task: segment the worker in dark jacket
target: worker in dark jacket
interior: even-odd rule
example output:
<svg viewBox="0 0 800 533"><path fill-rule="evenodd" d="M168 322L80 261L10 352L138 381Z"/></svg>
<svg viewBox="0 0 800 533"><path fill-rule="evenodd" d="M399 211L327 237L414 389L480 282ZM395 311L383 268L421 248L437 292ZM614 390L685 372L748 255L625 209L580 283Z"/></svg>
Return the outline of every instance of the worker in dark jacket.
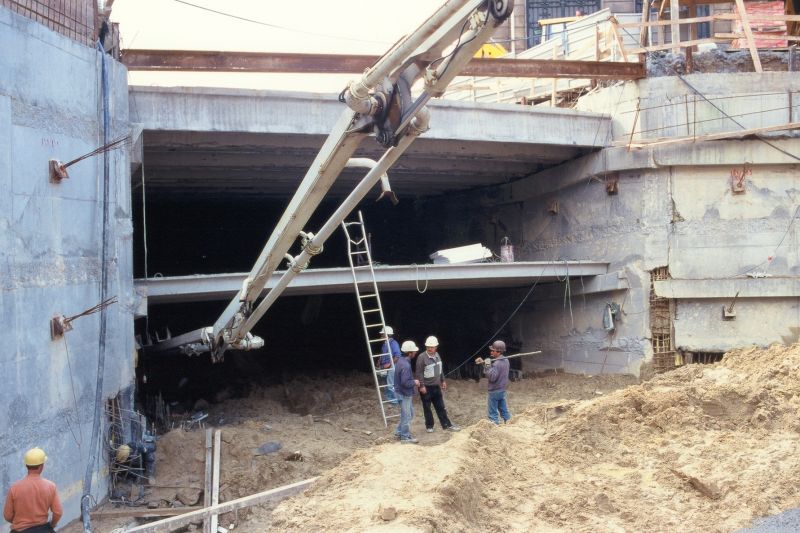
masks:
<svg viewBox="0 0 800 533"><path fill-rule="evenodd" d="M451 422L447 413L442 392L447 390L447 384L444 377L441 358L438 351L439 340L434 336L429 336L425 342L426 351L417 358L415 376L420 383L419 389L425 421L426 431L430 433L434 431L434 421L431 406L435 409L438 418L443 430L457 431L461 429Z"/></svg>
<svg viewBox="0 0 800 533"><path fill-rule="evenodd" d="M395 436L399 438L402 443L410 443L414 444L419 443L417 439L413 438L410 431L410 425L413 418L413 399L415 388L419 386L419 381L414 378L414 374L412 368L412 363L419 349L413 341L408 340L403 342L401 349L403 357L399 358L395 365L395 378L394 383L395 391L395 395L400 402L400 419L397 427L395 431Z"/></svg>
<svg viewBox="0 0 800 533"><path fill-rule="evenodd" d="M54 532L55 528L63 513L62 506L54 483L41 477L47 457L41 448L33 448L25 453L24 460L28 473L26 477L12 485L8 493L4 508L4 517L6 521L11 523L12 533L49 533Z"/></svg>
<svg viewBox="0 0 800 533"><path fill-rule="evenodd" d="M510 366L509 362L503 355L506 350L505 342L501 340L497 340L490 346L490 358L483 361L484 365L484 373L488 380L488 418L497 425L499 425L498 411L504 422L509 422L511 415L507 406L507 398L506 389L508 385L509 377L509 370Z"/></svg>

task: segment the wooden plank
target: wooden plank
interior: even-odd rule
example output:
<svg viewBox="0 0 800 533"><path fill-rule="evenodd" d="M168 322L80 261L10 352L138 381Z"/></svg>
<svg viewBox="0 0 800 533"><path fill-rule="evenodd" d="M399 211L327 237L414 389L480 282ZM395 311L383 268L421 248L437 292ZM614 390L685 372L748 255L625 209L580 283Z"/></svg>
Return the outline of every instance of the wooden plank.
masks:
<svg viewBox="0 0 800 533"><path fill-rule="evenodd" d="M187 513L130 529L124 533L168 533L194 522L198 522L209 517L213 514L221 514L263 503L269 501L280 501L304 490L319 478L315 477L280 487L237 499L214 506Z"/></svg>
<svg viewBox="0 0 800 533"><path fill-rule="evenodd" d="M628 62L628 58L623 41L618 31L618 21L612 17L611 22L611 27L614 38L622 56L624 62Z"/></svg>
<svg viewBox="0 0 800 533"><path fill-rule="evenodd" d="M644 21L637 23L618 23L618 27L627 29L630 28L640 28L660 26L666 26L674 24L674 22L670 20L664 20ZM678 24L680 25L716 21L714 20L719 20L719 15L710 15L708 16L679 19Z"/></svg>
<svg viewBox="0 0 800 533"><path fill-rule="evenodd" d="M213 465L211 507L218 506L219 502L220 461L221 449L221 430L216 430L214 435ZM218 515L214 512L210 518L210 533L216 533L218 528Z"/></svg>
<svg viewBox="0 0 800 533"><path fill-rule="evenodd" d="M203 509L203 507L195 506L191 507L161 508L152 509L137 507L132 507L99 511L94 511L90 513L91 519L110 518L159 518L176 516Z"/></svg>
<svg viewBox="0 0 800 533"><path fill-rule="evenodd" d="M776 131L791 130L800 129L800 122L792 122L787 124L740 130L731 132L726 132L687 137L683 137L661 140L654 140L651 142L641 142L628 145L633 148L642 148L692 142L700 142L714 140L719 140L737 138ZM624 142L614 142L615 146L624 145Z"/></svg>
<svg viewBox="0 0 800 533"><path fill-rule="evenodd" d="M678 21L680 17L680 9L679 0L670 0L670 19L672 23L670 27L671 33L672 53L676 54L680 53L680 27Z"/></svg>
<svg viewBox="0 0 800 533"><path fill-rule="evenodd" d="M640 28L639 43L642 48L648 45L648 33L647 29L649 24L649 20L650 10L649 2L646 0L643 6L641 23L637 24L633 23L630 26L625 24L620 25L620 27L625 28L629 27L636 28L636 27Z"/></svg>
<svg viewBox="0 0 800 533"><path fill-rule="evenodd" d="M777 35L763 34L758 34L758 39L769 40L800 41L800 36ZM742 34L730 33L715 33L714 36L715 38L726 39L737 39L746 38L746 35Z"/></svg>
<svg viewBox="0 0 800 533"><path fill-rule="evenodd" d="M672 43L645 47L631 50L629 48L628 53L639 53L666 50L672 48ZM686 41L680 44L684 46L691 46L708 43L727 42L727 39L709 38Z"/></svg>
<svg viewBox="0 0 800 533"><path fill-rule="evenodd" d="M212 438L213 432L210 428L206 430L205 449L205 464L204 487L204 507L209 507L211 504L211 494L213 489L212 478L212 471L213 463L212 456L213 442ZM204 520L203 525L204 533L211 533L211 525L209 520Z"/></svg>
<svg viewBox="0 0 800 533"><path fill-rule="evenodd" d="M746 9L742 0L735 0L737 8L745 35L746 35L748 46L755 69L756 72L763 72L763 70L755 43L751 27L748 19L748 15Z"/></svg>

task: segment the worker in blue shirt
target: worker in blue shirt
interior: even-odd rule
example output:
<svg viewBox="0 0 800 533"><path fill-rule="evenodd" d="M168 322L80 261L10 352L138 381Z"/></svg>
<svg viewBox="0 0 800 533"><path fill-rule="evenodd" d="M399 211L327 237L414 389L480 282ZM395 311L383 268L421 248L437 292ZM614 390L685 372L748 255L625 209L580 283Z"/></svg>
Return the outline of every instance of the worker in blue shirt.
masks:
<svg viewBox="0 0 800 533"><path fill-rule="evenodd" d="M394 385L394 367L399 357L401 357L401 351L398 343L393 337L394 334L392 326L386 326L381 330L381 334L385 334L388 340L382 344L381 350L382 356L379 360L379 372L385 372L385 378L387 386L385 395L385 399L393 405L397 405L400 403L395 394Z"/></svg>

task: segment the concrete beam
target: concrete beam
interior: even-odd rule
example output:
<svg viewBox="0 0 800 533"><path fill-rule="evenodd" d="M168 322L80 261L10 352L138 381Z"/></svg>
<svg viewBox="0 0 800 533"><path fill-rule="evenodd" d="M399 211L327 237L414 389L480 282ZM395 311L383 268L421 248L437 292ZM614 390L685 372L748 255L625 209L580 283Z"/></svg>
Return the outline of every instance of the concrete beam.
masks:
<svg viewBox="0 0 800 533"><path fill-rule="evenodd" d="M565 189L594 178L621 172L676 167L720 166L731 167L739 166L746 160L751 166L764 165L784 165L797 164L797 160L791 155L800 152L800 138L770 139L768 144L760 140L745 140L721 142L710 141L683 146L671 146L636 149L628 151L626 147L611 147L591 153L516 181L497 187L499 194L491 197L491 204L516 202Z"/></svg>
<svg viewBox="0 0 800 533"><path fill-rule="evenodd" d="M131 119L144 124L146 145L148 131L191 132L227 132L272 134L327 135L344 107L335 95L309 93L212 88L130 87ZM557 146L598 148L606 146L611 117L597 113L504 104L482 104L437 100L427 104L431 110L431 130L423 135L424 139L475 141L488 143L533 144Z"/></svg>
<svg viewBox="0 0 800 533"><path fill-rule="evenodd" d="M526 287L537 281L544 282L571 277L587 277L604 275L607 271L607 263L577 261L563 262L479 263L475 264L380 266L375 268L375 275L380 291L398 291L514 287ZM214 300L225 300L233 298L242 285L247 274L238 273L141 279L135 281L137 290L151 305L159 304ZM284 292L285 296L298 295L348 293L353 291L353 280L350 268L333 268L329 269L312 269L304 271L295 278ZM275 272L266 286L265 292L274 287L283 272ZM361 270L357 272L359 281L369 281L369 271ZM604 286L608 280L604 280L598 286Z"/></svg>
<svg viewBox="0 0 800 533"><path fill-rule="evenodd" d="M360 74L377 62L380 56L329 54L316 54L172 50L152 50L128 49L123 52L122 61L130 71L178 71L288 73ZM580 78L622 80L640 79L645 77L644 65L639 63L558 60L473 58L460 73L465 76L479 76L529 78L562 78L571 79Z"/></svg>
<svg viewBox="0 0 800 533"><path fill-rule="evenodd" d="M800 278L796 277L784 278L768 277L761 278L710 279L706 280L673 279L654 282L654 288L657 296L676 299L693 299L732 298L739 292L738 298L773 298L800 297Z"/></svg>

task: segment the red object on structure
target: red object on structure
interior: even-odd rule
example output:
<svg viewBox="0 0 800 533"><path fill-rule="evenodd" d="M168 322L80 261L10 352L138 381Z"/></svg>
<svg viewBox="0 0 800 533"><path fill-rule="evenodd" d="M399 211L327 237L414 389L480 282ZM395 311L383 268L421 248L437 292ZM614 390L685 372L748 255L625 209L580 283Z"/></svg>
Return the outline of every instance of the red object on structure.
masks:
<svg viewBox="0 0 800 533"><path fill-rule="evenodd" d="M783 0L775 1L744 1L746 11L754 37L756 48L777 48L789 46L787 40L771 38L758 38L762 36L787 36L786 22L774 20L774 16L784 15L785 5ZM748 49L748 44L745 38L733 40L731 47L735 48ZM744 34L742 23L737 20L734 24L734 33Z"/></svg>

